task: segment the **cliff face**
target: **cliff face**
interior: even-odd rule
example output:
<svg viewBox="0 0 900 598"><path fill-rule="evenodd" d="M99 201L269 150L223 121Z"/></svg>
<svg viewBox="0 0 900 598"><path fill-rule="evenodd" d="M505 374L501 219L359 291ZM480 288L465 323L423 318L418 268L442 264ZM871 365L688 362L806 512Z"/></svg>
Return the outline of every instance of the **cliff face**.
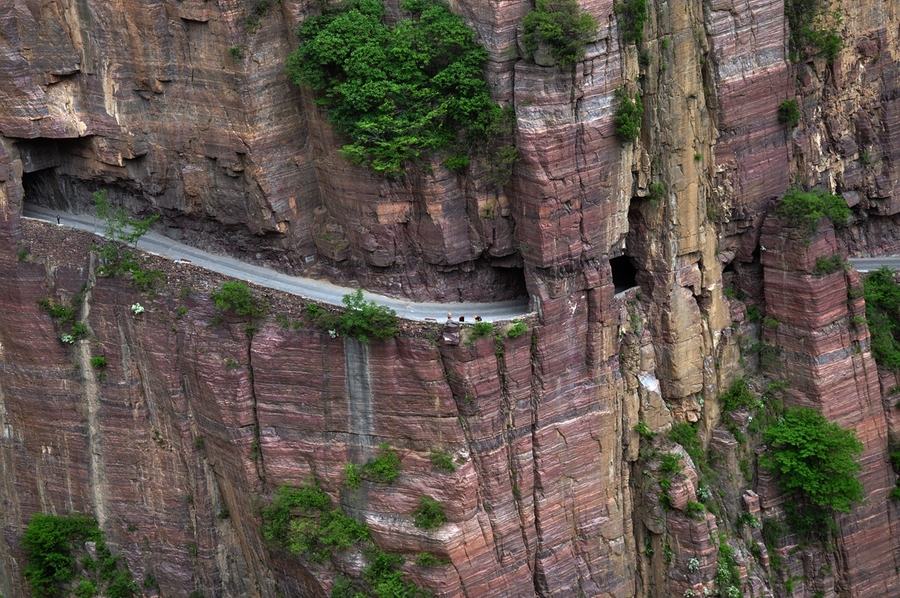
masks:
<svg viewBox="0 0 900 598"><path fill-rule="evenodd" d="M884 458L893 407L883 400L865 329L853 323L861 308L854 275L812 276L816 255L898 250L898 10L888 2L863 2L843 7L845 49L834 62L789 60L783 2L652 2L643 46L623 45L612 0L584 2L601 27L574 68L539 65L521 57L517 29L529 3L451 4L477 32L492 58L485 66L496 101L515 107L520 159L510 185L495 187L478 166L461 175L440 167L387 181L342 160L338 140L310 92L290 85L281 65L297 41L290 31L317 8L313 2L161 1L151 3L25 0L0 17L0 71L9 84L0 88L0 400L4 540L0 542L0 595L23 596L21 534L32 512L91 512L140 579L152 573L162 595L185 595L194 587L222 596L327 595L336 573L359 574L360 560L347 556L335 570L269 551L259 538L257 508L278 485L314 479L347 513L369 525L380 548L407 556L406 576L442 596L681 596L715 590L720 539L740 513L777 516L780 497L762 471L754 477L759 497L736 481L722 487L724 516L688 514L701 492L701 465L680 451L685 474L668 493L671 509L662 508L658 465L633 429L639 421L660 432L674 421L695 422L728 479L739 477L736 440L721 424L716 396L755 364L739 355L739 338L761 333L722 288L740 288L782 325L761 339L784 350L784 368L771 375L791 380L794 403L815 405L864 439L863 476L868 502L840 521L842 533L829 575L819 574L817 556L780 547L786 567L774 573L757 529L733 534L742 591L769 596L789 576L808 574L804 595L889 595L898 591L896 507L884 498L894 479ZM479 301L530 294L536 314L526 335L496 348L491 338L455 345L442 342L439 328L408 328L399 339L364 345L305 326L295 331L270 322L248 335L240 320L218 324L208 295L221 281L188 266L166 267L170 280L155 298L138 294L122 280L97 277L87 237L19 220L24 200L83 211L99 187L135 213L161 213L167 235L248 260L414 298ZM818 184L841 192L856 212L847 231L822 233L810 246L786 242L777 222L762 223L789 184ZM403 472L398 484L343 488L342 467L369 459L382 441L400 450ZM71 301L77 295L91 336L69 347L37 300ZM614 134L615 89L642 93L645 120L637 144L623 144ZM447 503L449 523L433 533L413 527L411 515L422 493ZM777 121L778 104L796 97L804 114L799 127L787 128ZM450 451L460 464L454 474L434 471L428 454L437 449ZM425 568L410 563L418 552L434 553L452 566ZM297 319L302 304L271 294L275 304ZM97 354L109 360L102 377L90 365ZM651 451L678 450L657 439ZM137 301L148 309L139 316L128 310ZM650 198L651 183L666 191Z"/></svg>

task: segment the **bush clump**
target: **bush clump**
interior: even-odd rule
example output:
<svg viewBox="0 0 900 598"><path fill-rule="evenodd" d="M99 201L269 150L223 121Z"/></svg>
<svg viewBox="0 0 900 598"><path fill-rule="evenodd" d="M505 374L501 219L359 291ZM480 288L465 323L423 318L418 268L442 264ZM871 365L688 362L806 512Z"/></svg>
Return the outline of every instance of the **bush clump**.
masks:
<svg viewBox="0 0 900 598"><path fill-rule="evenodd" d="M140 592L122 559L112 554L106 545L103 533L94 519L75 514L65 516L34 514L31 519L22 540L26 561L23 573L33 596L40 598L48 598L59 595L68 585L71 593L77 596L92 596L99 592L110 598L128 598ZM84 548L85 541L96 543L97 561L89 556ZM79 556L82 567L76 566ZM76 578L80 570L83 574Z"/></svg>
<svg viewBox="0 0 900 598"><path fill-rule="evenodd" d="M359 489L362 479L362 471L360 466L355 463L347 463L343 469L345 484L350 489L355 490Z"/></svg>
<svg viewBox="0 0 900 598"><path fill-rule="evenodd" d="M389 307L379 305L372 301L366 302L363 298L363 290L359 289L354 293L343 296L342 301L346 309L340 321L341 331L346 335L356 338L362 342L369 342L371 338L382 339L391 338L399 334L397 313Z"/></svg>
<svg viewBox="0 0 900 598"><path fill-rule="evenodd" d="M748 384L742 377L734 381L730 389L719 397L722 410L726 413L743 408L756 408L761 406L761 403L757 397L751 390Z"/></svg>
<svg viewBox="0 0 900 598"><path fill-rule="evenodd" d="M415 565L422 567L426 567L445 566L449 564L449 562L443 559L441 559L430 553L423 552L418 554L415 560Z"/></svg>
<svg viewBox="0 0 900 598"><path fill-rule="evenodd" d="M547 46L552 57L562 66L568 66L581 60L585 54L585 46L597 32L597 22L590 13L581 11L577 0L537 0L535 10L527 14L522 21L524 33L524 46L530 52L535 52L543 42Z"/></svg>
<svg viewBox="0 0 900 598"><path fill-rule="evenodd" d="M783 102L779 105L778 112L778 121L789 127L797 126L801 115L797 101L794 98Z"/></svg>
<svg viewBox="0 0 900 598"><path fill-rule="evenodd" d="M361 595L373 595L380 598L432 598L431 594L425 590L413 584L402 579L402 573L398 568L405 562L402 557L395 554L385 553L375 549L367 554L369 563L363 570L363 578L371 589L371 594L359 594L352 590L339 594L332 592L332 598L356 598Z"/></svg>
<svg viewBox="0 0 900 598"><path fill-rule="evenodd" d="M763 431L763 440L769 447L760 459L761 465L776 475L779 485L783 491L795 494L802 502L821 509L848 512L852 504L863 499L862 485L856 477L861 465L854 458L863 451L863 445L856 437L854 430L844 430L835 423L830 422L817 410L804 407L786 409L782 417Z"/></svg>
<svg viewBox="0 0 900 598"><path fill-rule="evenodd" d="M810 235L818 230L819 221L824 216L828 217L836 227L846 226L851 215L851 211L846 202L841 196L830 194L823 190L815 189L809 192L805 192L798 189L791 189L779 203L775 210L775 214L784 224L804 229Z"/></svg>
<svg viewBox="0 0 900 598"><path fill-rule="evenodd" d="M447 518L444 511L444 504L428 496L424 495L420 497L419 506L413 513L413 518L415 526L423 529L430 530L438 528L447 522Z"/></svg>
<svg viewBox="0 0 900 598"><path fill-rule="evenodd" d="M453 457L449 452L432 450L430 456L433 466L437 469L448 472L453 472L456 470L456 466L454 462Z"/></svg>
<svg viewBox="0 0 900 598"><path fill-rule="evenodd" d="M616 133L625 142L635 142L640 135L643 110L641 99L639 94L635 94L633 101L624 89L620 88L615 91L615 97L618 103L614 118L614 122L616 126Z"/></svg>
<svg viewBox="0 0 900 598"><path fill-rule="evenodd" d="M527 328L524 322L514 320L512 325L507 332L508 338L517 338L523 335L527 332Z"/></svg>
<svg viewBox="0 0 900 598"><path fill-rule="evenodd" d="M843 47L843 41L840 35L840 28L842 24L842 15L840 9L832 9L830 0L785 0L784 7L790 29L792 50L795 56L821 52L831 63Z"/></svg>
<svg viewBox="0 0 900 598"><path fill-rule="evenodd" d="M373 460L363 465L362 472L365 477L376 482L388 484L394 482L399 476L400 460L396 450L386 443L379 444L376 456Z"/></svg>
<svg viewBox="0 0 900 598"><path fill-rule="evenodd" d="M471 340L493 336L494 332L494 327L493 323L481 321L474 324L471 334L470 339Z"/></svg>
<svg viewBox="0 0 900 598"><path fill-rule="evenodd" d="M900 287L895 279L895 271L885 266L868 274L864 280L864 294L866 305L866 319L871 337L871 350L874 358L878 364L896 371L900 369Z"/></svg>
<svg viewBox="0 0 900 598"><path fill-rule="evenodd" d="M692 518L697 518L701 516L705 513L706 509L704 505L698 501L688 500L684 510L685 514Z"/></svg>
<svg viewBox="0 0 900 598"><path fill-rule="evenodd" d="M266 310L263 302L254 297L249 288L245 283L238 281L230 281L222 284L220 289L213 292L211 296L214 302L216 309L220 311L231 311L240 316L247 316L251 318L257 318L262 316Z"/></svg>
<svg viewBox="0 0 900 598"><path fill-rule="evenodd" d="M659 182L655 183L651 183L648 188L650 201L656 203L665 198L666 194L666 188L664 184Z"/></svg>
<svg viewBox="0 0 900 598"><path fill-rule="evenodd" d="M330 498L314 483L299 488L285 484L276 490L272 503L260 509L263 522L261 530L263 537L270 545L279 547L296 556L303 556L314 562L321 562L330 558L336 552L348 549L355 544L369 539L369 528L346 516L339 508L332 508Z"/></svg>
<svg viewBox="0 0 900 598"><path fill-rule="evenodd" d="M843 256L839 254L837 254L827 257L821 256L817 257L816 265L813 271L814 275L825 275L834 273L842 270L848 267L848 264L844 261Z"/></svg>
<svg viewBox="0 0 900 598"><path fill-rule="evenodd" d="M507 159L510 153L499 151L512 137L510 113L491 101L482 68L489 55L476 40L476 34L446 4L432 0L404 0L400 6L404 14L398 21L388 20L383 0L351 0L334 11L306 19L297 30L302 44L287 58L286 69L293 81L317 91L317 102L327 107L330 122L347 138L341 154L351 162L372 168L377 173L392 177L403 175L407 164L434 154L447 154L455 167L464 167L471 157L486 153L490 159L495 149Z"/></svg>
<svg viewBox="0 0 900 598"><path fill-rule="evenodd" d="M648 0L626 0L615 5L615 12L621 19L620 29L624 40L628 43L640 44L643 37L643 30L644 24L648 18Z"/></svg>

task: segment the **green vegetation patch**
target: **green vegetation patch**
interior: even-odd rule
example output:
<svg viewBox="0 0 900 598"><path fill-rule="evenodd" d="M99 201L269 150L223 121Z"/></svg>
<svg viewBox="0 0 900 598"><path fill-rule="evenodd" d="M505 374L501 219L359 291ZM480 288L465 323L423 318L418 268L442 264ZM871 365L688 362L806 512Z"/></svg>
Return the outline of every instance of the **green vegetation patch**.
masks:
<svg viewBox="0 0 900 598"><path fill-rule="evenodd" d="M615 5L615 12L619 17L619 27L622 32L623 39L628 43L633 43L640 44L643 38L643 31L644 25L648 18L648 0L626 0Z"/></svg>
<svg viewBox="0 0 900 598"><path fill-rule="evenodd" d="M81 598L88 598L100 594L110 598L128 598L140 592L126 565L119 556L114 556L106 545L103 534L95 520L85 516L75 514L65 516L34 514L31 519L22 540L26 561L23 573L33 596L37 598L49 598L72 594ZM90 557L84 547L85 542L95 542L97 559ZM81 567L76 566L80 557Z"/></svg>
<svg viewBox="0 0 900 598"><path fill-rule="evenodd" d="M871 349L873 356L878 364L893 370L900 370L900 287L895 279L895 271L885 266L865 276L864 282L864 294L866 305L866 318L871 337Z"/></svg>
<svg viewBox="0 0 900 598"><path fill-rule="evenodd" d="M369 529L346 515L338 508L332 508L330 499L316 484L309 484L302 487L283 485L276 490L272 503L262 508L261 513L263 521L261 532L264 538L270 545L279 547L296 556L302 556L314 562L322 562L330 558L337 552L348 549L356 543L369 539Z"/></svg>
<svg viewBox="0 0 900 598"><path fill-rule="evenodd" d="M839 254L836 254L828 257L818 256L816 264L813 273L817 275L825 275L834 273L848 268L850 266L844 260L843 256Z"/></svg>
<svg viewBox="0 0 900 598"><path fill-rule="evenodd" d="M385 442L379 445L375 458L362 466L362 475L368 479L381 483L389 484L394 482L399 477L400 461L397 451Z"/></svg>
<svg viewBox="0 0 900 598"><path fill-rule="evenodd" d="M778 112L778 121L789 127L797 126L801 115L797 101L794 98L783 102L779 105Z"/></svg>
<svg viewBox="0 0 900 598"><path fill-rule="evenodd" d="M861 465L854 458L862 452L864 446L856 437L854 430L844 430L835 423L830 422L817 410L805 407L787 408L780 419L763 430L763 440L769 448L760 459L761 465L776 475L781 490L798 495L802 501L816 507L845 512L849 512L851 505L863 499L862 485L856 477Z"/></svg>
<svg viewBox="0 0 900 598"><path fill-rule="evenodd" d="M537 0L535 10L527 14L522 21L525 47L529 52L534 52L544 43L553 57L561 67L571 65L581 60L585 54L585 46L597 33L597 23L592 15L581 10L577 0Z"/></svg>
<svg viewBox="0 0 900 598"><path fill-rule="evenodd" d="M323 562L332 558L338 553L353 548L361 551L367 564L362 570L361 579L337 577L331 594L332 598L429 598L431 593L403 579L399 568L405 560L400 555L383 552L372 542L369 528L344 514L340 507L332 507L329 498L313 480L303 486L282 485L276 490L271 503L261 509L262 523L261 534L270 547L278 548L313 562ZM440 564L429 562L427 566Z"/></svg>
<svg viewBox="0 0 900 598"><path fill-rule="evenodd" d="M362 342L368 342L371 338L382 339L391 338L398 335L398 318L395 311L385 306L378 305L373 301L364 302L362 289L359 289L354 293L343 296L342 301L346 308L340 322L341 329L344 334L356 338Z"/></svg>
<svg viewBox="0 0 900 598"><path fill-rule="evenodd" d="M134 286L145 291L151 289L156 282L164 277L164 273L146 267L146 261L136 253L137 242L148 232L150 227L160 216L154 215L145 219L133 219L126 210L119 206L113 206L108 197L108 191L104 189L94 193L93 196L97 217L103 221L105 239L102 245L94 247L101 259L102 264L98 271L102 276L109 277L131 273L131 281ZM122 244L130 246L124 250Z"/></svg>
<svg viewBox="0 0 900 598"><path fill-rule="evenodd" d="M643 110L642 102L639 94L635 94L633 101L624 89L619 88L615 92L615 97L617 101L617 106L614 118L617 135L625 142L635 142L640 135Z"/></svg>
<svg viewBox="0 0 900 598"><path fill-rule="evenodd" d="M421 495L419 503L419 507L413 512L413 518L415 526L423 529L430 530L436 529L447 522L444 505L443 503L425 495Z"/></svg>
<svg viewBox="0 0 900 598"><path fill-rule="evenodd" d="M454 462L453 457L449 452L432 450L430 456L433 465L436 469L447 472L453 472L456 470L456 466Z"/></svg>
<svg viewBox="0 0 900 598"><path fill-rule="evenodd" d="M507 334L508 338L514 339L524 335L527 331L527 327L524 322L513 320L512 326L508 329Z"/></svg>
<svg viewBox="0 0 900 598"><path fill-rule="evenodd" d="M829 62L833 61L843 47L843 41L840 36L840 28L842 24L842 14L839 8L832 9L830 0L785 0L784 7L790 29L792 50L795 56L822 53Z"/></svg>
<svg viewBox="0 0 900 598"><path fill-rule="evenodd" d="M757 396L753 393L748 384L742 377L734 381L730 389L719 397L719 399L723 412L727 413L742 408L757 408L762 405Z"/></svg>
<svg viewBox="0 0 900 598"><path fill-rule="evenodd" d="M796 189L791 189L778 204L775 210L775 215L786 225L803 229L810 235L818 230L819 221L824 216L829 218L835 227L846 226L851 215L851 211L846 202L841 196L830 194L823 190L817 189L807 192Z"/></svg>
<svg viewBox="0 0 900 598"><path fill-rule="evenodd" d="M254 297L247 285L240 281L230 281L222 284L219 290L213 292L211 296L218 311L231 311L238 315L253 318L261 317L265 312L265 306L262 301Z"/></svg>
<svg viewBox="0 0 900 598"><path fill-rule="evenodd" d="M331 123L348 139L341 152L346 159L386 176L402 176L407 164L435 154L446 154L449 168L465 168L473 156L482 155L503 161L510 158L510 141L514 116L491 101L481 66L489 56L476 39L475 33L443 3L432 0L403 0L401 19L388 21L383 0L350 0L337 10L306 19L296 31L303 42L286 60L286 69L294 82L316 90L318 102L327 108Z"/></svg>

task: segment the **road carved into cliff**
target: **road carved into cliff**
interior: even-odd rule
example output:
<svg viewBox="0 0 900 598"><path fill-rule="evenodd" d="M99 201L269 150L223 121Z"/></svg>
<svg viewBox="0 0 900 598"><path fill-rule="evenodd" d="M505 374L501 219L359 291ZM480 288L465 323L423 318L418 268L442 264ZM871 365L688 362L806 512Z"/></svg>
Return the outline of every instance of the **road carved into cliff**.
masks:
<svg viewBox="0 0 900 598"><path fill-rule="evenodd" d="M345 295L356 290L325 281L288 275L263 267L245 263L231 257L214 254L186 245L157 233L149 232L139 240L138 248L146 252L169 259L189 261L193 265L254 284L336 306L343 306L341 299ZM488 321L507 320L528 315L528 299L480 303L444 303L416 302L365 292L365 298L395 310L400 318L418 321L429 319L443 320L448 312L458 315L472 316L476 314ZM102 236L103 226L94 215L63 212L26 203L23 210L23 217L86 231Z"/></svg>

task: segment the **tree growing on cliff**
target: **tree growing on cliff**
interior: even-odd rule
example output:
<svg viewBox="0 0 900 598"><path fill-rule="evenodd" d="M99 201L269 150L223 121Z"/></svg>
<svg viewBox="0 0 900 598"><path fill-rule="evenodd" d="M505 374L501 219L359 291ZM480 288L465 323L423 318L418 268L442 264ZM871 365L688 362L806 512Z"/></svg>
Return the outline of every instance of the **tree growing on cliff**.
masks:
<svg viewBox="0 0 900 598"><path fill-rule="evenodd" d="M49 598L59 595L68 585L70 592L75 594L91 588L111 598L128 598L140 591L120 557L112 555L105 543L103 533L94 519L75 514L64 516L37 514L32 516L22 540L26 561L23 573L33 596L40 598ZM96 547L96 560L84 550L84 542L94 542ZM81 567L75 566L80 561Z"/></svg>
<svg viewBox="0 0 900 598"><path fill-rule="evenodd" d="M522 21L524 33L524 46L530 52L536 52L541 45L545 44L551 55L561 67L569 66L581 60L585 54L585 46L596 35L597 27L596 19L590 13L581 11L577 0L537 0L535 10L527 14Z"/></svg>
<svg viewBox="0 0 900 598"><path fill-rule="evenodd" d="M146 268L143 261L136 252L138 241L149 232L149 228L160 216L153 215L145 219L134 219L122 206L113 206L108 197L108 191L104 189L94 193L93 197L97 216L103 223L105 240L102 245L95 247L102 261L99 273L104 276L113 276L131 273L133 285L146 290L159 278L163 276L161 272ZM121 244L129 245L129 249L122 249Z"/></svg>
<svg viewBox="0 0 900 598"><path fill-rule="evenodd" d="M222 284L219 290L213 292L211 296L218 311L231 311L240 316L245 316L255 320L265 314L265 306L262 301L253 296L248 286L240 281L229 281Z"/></svg>
<svg viewBox="0 0 900 598"><path fill-rule="evenodd" d="M639 94L635 94L633 101L624 89L619 88L615 92L615 98L618 103L614 118L614 122L616 126L616 133L624 142L632 142L636 141L640 134L642 121L643 109L641 98Z"/></svg>
<svg viewBox="0 0 900 598"><path fill-rule="evenodd" d="M391 177L402 176L408 164L442 153L449 168L458 169L468 167L470 158L484 153L501 161L510 159L510 152L485 151L511 137L497 134L511 122L507 113L491 100L481 67L489 55L476 41L474 32L443 3L432 0L405 0L400 4L405 17L389 23L382 0L352 0L337 11L306 19L297 30L302 44L287 58L286 69L293 81L317 91L317 102L327 108L330 121L347 139L340 153L349 161L372 168L377 173Z"/></svg>
<svg viewBox="0 0 900 598"><path fill-rule="evenodd" d="M356 292L343 296L342 301L347 309L341 318L341 330L345 335L353 337L362 342L367 343L371 338L380 339L392 338L398 334L398 318L395 311L385 306L378 305L373 301L366 302L363 298L363 291L359 288Z"/></svg>
<svg viewBox="0 0 900 598"><path fill-rule="evenodd" d="M840 28L842 24L842 14L839 8L832 10L830 0L785 0L784 8L788 21L791 37L792 54L794 58L804 55L820 52L824 55L828 62L832 62L843 47L843 41L840 35Z"/></svg>
<svg viewBox="0 0 900 598"><path fill-rule="evenodd" d="M864 294L866 306L866 320L871 336L871 348L873 356L878 364L896 371L900 369L900 319L900 288L895 279L896 272L885 266L867 275L864 280Z"/></svg>
<svg viewBox="0 0 900 598"><path fill-rule="evenodd" d="M627 0L616 4L614 9L616 14L619 15L620 23L619 27L622 33L622 37L626 43L631 43L640 44L643 37L643 28L648 16L648 4L647 0Z"/></svg>
<svg viewBox="0 0 900 598"><path fill-rule="evenodd" d="M800 228L805 231L807 235L811 235L818 230L819 222L823 216L829 218L835 227L846 226L852 213L845 200L840 196L831 194L821 189L817 189L807 192L794 188L790 190L778 204L774 213L784 225Z"/></svg>
<svg viewBox="0 0 900 598"><path fill-rule="evenodd" d="M849 512L852 504L864 498L862 485L856 476L861 467L855 458L863 451L863 445L856 437L854 430L845 430L835 423L829 421L817 410L805 407L786 409L782 417L763 431L763 440L769 448L760 458L760 464L776 476L780 489L795 496L791 519L798 533L822 532L822 526L831 523L831 511Z"/></svg>

